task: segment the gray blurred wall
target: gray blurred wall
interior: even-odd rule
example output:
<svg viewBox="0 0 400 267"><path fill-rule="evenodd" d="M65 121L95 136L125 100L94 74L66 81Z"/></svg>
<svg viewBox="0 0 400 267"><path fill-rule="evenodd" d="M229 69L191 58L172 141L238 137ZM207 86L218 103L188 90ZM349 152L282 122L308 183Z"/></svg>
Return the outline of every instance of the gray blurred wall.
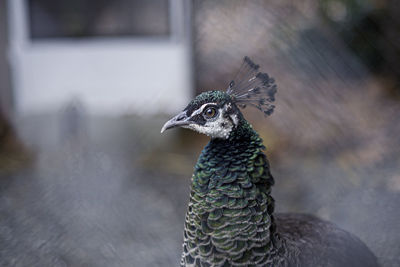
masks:
<svg viewBox="0 0 400 267"><path fill-rule="evenodd" d="M4 114L8 117L10 115L12 108L12 92L11 88L9 67L7 54L8 50L7 25L7 8L6 1L0 1L0 112Z"/></svg>

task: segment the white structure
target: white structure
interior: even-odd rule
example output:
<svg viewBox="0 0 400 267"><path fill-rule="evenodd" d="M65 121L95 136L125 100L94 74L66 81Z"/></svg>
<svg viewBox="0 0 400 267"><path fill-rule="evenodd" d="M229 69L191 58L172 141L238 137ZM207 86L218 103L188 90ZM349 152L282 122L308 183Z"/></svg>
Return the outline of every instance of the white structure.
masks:
<svg viewBox="0 0 400 267"><path fill-rule="evenodd" d="M8 0L10 56L16 108L17 113L22 114L53 111L58 109L73 99L79 98L88 109L90 113L111 114L121 114L134 113L145 114L161 112L174 112L186 105L192 93L191 70L190 25L189 13L190 8L184 0L169 0L170 34L163 38L141 37L132 36L128 37L96 38L58 38L32 40L29 31L29 24L27 1L21 0Z"/></svg>

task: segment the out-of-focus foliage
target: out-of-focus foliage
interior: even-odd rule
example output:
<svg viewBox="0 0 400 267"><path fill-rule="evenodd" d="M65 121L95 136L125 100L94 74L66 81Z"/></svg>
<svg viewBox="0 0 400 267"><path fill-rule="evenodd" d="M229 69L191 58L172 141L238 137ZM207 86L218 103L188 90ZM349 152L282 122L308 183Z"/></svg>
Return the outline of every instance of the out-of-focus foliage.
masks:
<svg viewBox="0 0 400 267"><path fill-rule="evenodd" d="M400 19L399 15L400 11L400 7L398 1L392 0L385 1L371 0L364 1L348 0L322 0L320 4L321 13L324 18L345 42L355 55L357 55L368 68L375 73L382 75L392 83L388 89L400 96L399 76L400 78Z"/></svg>

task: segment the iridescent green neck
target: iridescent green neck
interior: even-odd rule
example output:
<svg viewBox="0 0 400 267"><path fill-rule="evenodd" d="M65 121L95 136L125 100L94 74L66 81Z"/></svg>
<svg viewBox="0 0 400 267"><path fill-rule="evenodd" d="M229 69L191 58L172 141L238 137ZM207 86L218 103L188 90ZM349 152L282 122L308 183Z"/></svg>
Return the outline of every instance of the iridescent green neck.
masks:
<svg viewBox="0 0 400 267"><path fill-rule="evenodd" d="M238 124L232 131L229 138L229 142L236 142L237 140L241 140L252 139L258 142L260 146L264 148L263 143L262 145L262 140L259 136L257 132L255 131L251 125L251 124L246 121L241 113L239 113Z"/></svg>
<svg viewBox="0 0 400 267"><path fill-rule="evenodd" d="M269 170L269 164L263 151L264 147L259 136L245 120L241 118L241 122L228 139L212 139L204 149L196 165L192 180L192 187L189 205L185 223L184 248L182 263L184 265L194 261L218 264L224 262L231 265L235 263L239 264L266 264L273 263L276 250L273 244L275 229L272 215L274 207L272 198L269 192L274 182Z"/></svg>

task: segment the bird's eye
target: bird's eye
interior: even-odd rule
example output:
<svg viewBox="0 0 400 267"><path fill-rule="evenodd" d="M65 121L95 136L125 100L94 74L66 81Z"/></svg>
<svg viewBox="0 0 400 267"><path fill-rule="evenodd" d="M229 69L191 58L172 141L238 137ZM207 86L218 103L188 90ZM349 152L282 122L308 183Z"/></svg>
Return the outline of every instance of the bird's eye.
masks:
<svg viewBox="0 0 400 267"><path fill-rule="evenodd" d="M213 107L210 107L206 108L204 112L203 112L206 119L207 117L207 119L215 117L217 114L217 110Z"/></svg>

